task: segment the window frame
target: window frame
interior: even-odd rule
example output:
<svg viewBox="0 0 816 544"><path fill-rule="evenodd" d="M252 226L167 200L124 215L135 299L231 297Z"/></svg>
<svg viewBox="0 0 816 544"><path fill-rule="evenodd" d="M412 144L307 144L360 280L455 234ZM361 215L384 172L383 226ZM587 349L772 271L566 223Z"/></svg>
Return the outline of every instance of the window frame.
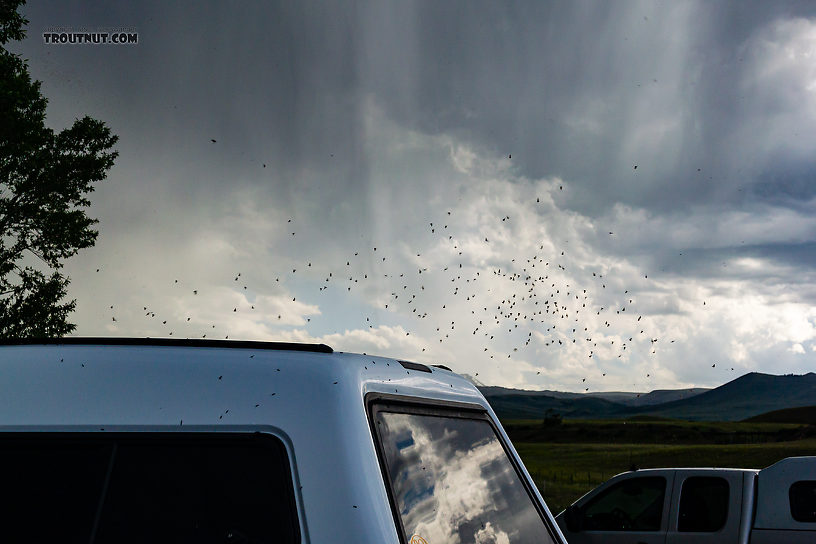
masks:
<svg viewBox="0 0 816 544"><path fill-rule="evenodd" d="M307 535L299 492L299 486L292 446L287 436L274 430L255 427L240 426L230 429L215 429L210 426L192 426L186 427L163 427L121 426L88 428L84 426L53 426L36 428L17 426L0 428L0 446L6 441L15 441L30 445L39 442L47 444L61 441L87 443L98 443L106 448L111 456L108 461L113 457L113 453L121 442L148 444L151 439L161 443L171 443L175 441L223 444L232 444L237 441L258 444L264 449L271 448L276 450L284 463L283 472L294 539L295 543L303 543ZM107 493L107 481L102 492ZM98 498L104 504L105 495Z"/></svg>
<svg viewBox="0 0 816 544"><path fill-rule="evenodd" d="M539 501L530 481L526 477L518 461L509 448L502 434L485 407L475 404L452 401L419 398L385 393L368 393L364 400L370 429L382 478L387 494L395 528L400 544L409 544L405 537L406 533L399 510L392 479L385 456L385 449L381 435L376 428L376 415L381 412L434 416L484 421L488 423L522 484L532 504L543 523L553 542L561 542L547 509L543 507L543 501Z"/></svg>

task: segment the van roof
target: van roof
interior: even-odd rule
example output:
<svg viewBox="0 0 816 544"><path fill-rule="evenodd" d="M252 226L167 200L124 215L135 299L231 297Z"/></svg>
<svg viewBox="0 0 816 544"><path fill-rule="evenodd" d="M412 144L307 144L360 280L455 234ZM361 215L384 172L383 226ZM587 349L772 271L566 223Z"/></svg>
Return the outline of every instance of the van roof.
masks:
<svg viewBox="0 0 816 544"><path fill-rule="evenodd" d="M284 407L296 421L305 418L304 410L360 409L365 394L376 393L475 404L489 411L489 406L474 385L463 377L440 367L363 354L337 352L323 344L139 338L71 338L0 340L0 368L5 378L0 383L0 425L129 424L162 425L177 424L222 425L228 423L252 424L279 420Z"/></svg>
<svg viewBox="0 0 816 544"><path fill-rule="evenodd" d="M463 377L448 370L371 355L336 352L327 346L257 342L72 337L52 340L7 340L0 343L0 432L266 432L282 438L289 454L301 513L310 512L309 535L316 542L335 540L338 532L355 530L360 542L374 542L373 534L384 535L395 530L383 479L372 467L379 467L366 408L368 402L393 402L432 403L444 410L478 410L496 416L477 388Z"/></svg>
<svg viewBox="0 0 816 544"><path fill-rule="evenodd" d="M0 345L138 345L205 347L223 347L241 349L262 349L317 352L324 353L332 353L333 349L329 345L321 344L279 342L197 339L143 338L102 337L64 337L62 338L38 338L0 339Z"/></svg>

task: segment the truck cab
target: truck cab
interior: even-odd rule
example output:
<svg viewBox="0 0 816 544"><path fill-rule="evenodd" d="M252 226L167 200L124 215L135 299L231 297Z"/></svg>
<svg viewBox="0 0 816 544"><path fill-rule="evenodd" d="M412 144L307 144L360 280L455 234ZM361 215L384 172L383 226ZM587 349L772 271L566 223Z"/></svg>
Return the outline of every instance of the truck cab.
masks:
<svg viewBox="0 0 816 544"><path fill-rule="evenodd" d="M740 532L745 530L741 517L732 513L740 511L745 489L752 490L756 471L734 469L650 469L627 472L614 477L580 499L556 518L570 544L593 543L635 543L655 544L736 542Z"/></svg>
<svg viewBox="0 0 816 544"><path fill-rule="evenodd" d="M69 338L56 340L3 341L0 345L0 460L4 476L0 512L5 542L305 543L349 542L374 544L565 543L563 536L489 404L469 381L445 368L362 354L339 353L324 345L255 342Z"/></svg>
<svg viewBox="0 0 816 544"><path fill-rule="evenodd" d="M714 468L673 468L640 470L619 474L579 499L555 518L570 544L613 543L666 544L704 544L811 543L816 542L816 456L785 459L763 470Z"/></svg>

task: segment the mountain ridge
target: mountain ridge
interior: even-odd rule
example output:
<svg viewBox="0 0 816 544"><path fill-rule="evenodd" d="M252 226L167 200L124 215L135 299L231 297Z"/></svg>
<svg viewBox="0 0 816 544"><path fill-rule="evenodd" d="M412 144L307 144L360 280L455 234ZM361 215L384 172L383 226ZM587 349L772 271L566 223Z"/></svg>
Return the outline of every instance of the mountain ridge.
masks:
<svg viewBox="0 0 816 544"><path fill-rule="evenodd" d="M518 390L493 386L479 387L501 419L540 419L556 413L565 418L605 419L647 416L706 421L736 421L777 410L813 405L816 398L816 373L776 375L754 372L749 372L714 389L694 388L674 390L657 390L643 394L623 392L590 393L584 394L553 391L538 391Z"/></svg>

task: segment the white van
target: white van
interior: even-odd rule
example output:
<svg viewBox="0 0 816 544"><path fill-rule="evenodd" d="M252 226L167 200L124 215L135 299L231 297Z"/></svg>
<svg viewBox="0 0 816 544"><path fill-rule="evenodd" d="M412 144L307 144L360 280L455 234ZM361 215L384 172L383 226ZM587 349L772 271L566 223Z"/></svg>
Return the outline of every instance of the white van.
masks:
<svg viewBox="0 0 816 544"><path fill-rule="evenodd" d="M472 383L447 369L385 358L336 352L324 345L224 341L90 338L0 341L0 538L1 542L166 543L329 543L408 544L565 543L564 538L490 406Z"/></svg>

